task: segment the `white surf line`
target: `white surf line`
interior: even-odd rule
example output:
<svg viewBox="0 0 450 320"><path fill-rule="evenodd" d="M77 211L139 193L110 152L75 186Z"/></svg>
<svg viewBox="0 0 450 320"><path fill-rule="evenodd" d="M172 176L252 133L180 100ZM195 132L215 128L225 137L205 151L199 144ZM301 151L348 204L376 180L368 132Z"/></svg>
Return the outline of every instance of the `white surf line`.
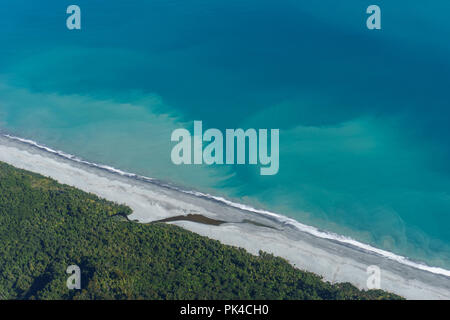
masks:
<svg viewBox="0 0 450 320"><path fill-rule="evenodd" d="M155 179L123 171L107 165L103 165L90 162L73 155L44 146L32 140L22 138L6 134L1 134L6 138L30 145L39 149L59 156L72 161L84 164L105 170L109 172L136 179L157 184L164 187L180 192L191 195L216 201L237 209L250 212L264 216L274 218L280 223L292 226L301 231L319 238L336 241L342 243L374 253L386 258L408 266L435 274L442 275L450 277L450 270L438 267L432 267L420 262L416 262L412 261L406 257L366 244L345 236L329 232L322 231L315 227L303 224L291 218L269 211L257 209L247 205L233 202L224 198L196 191L185 190L169 184L159 183Z"/></svg>

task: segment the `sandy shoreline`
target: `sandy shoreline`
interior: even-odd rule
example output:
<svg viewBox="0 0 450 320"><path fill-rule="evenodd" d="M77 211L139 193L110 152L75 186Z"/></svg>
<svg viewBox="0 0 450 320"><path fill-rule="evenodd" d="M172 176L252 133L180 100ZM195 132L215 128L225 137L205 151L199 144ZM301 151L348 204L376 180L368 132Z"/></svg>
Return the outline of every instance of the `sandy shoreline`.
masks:
<svg viewBox="0 0 450 320"><path fill-rule="evenodd" d="M142 222L150 222L171 218L176 221L169 222L202 235L218 240L223 243L244 248L255 255L262 250L284 258L297 267L323 276L325 280L336 282L350 282L362 289L366 289L367 267L376 264L381 270L381 288L403 296L409 299L450 299L450 278L444 275L435 274L408 266L362 249L327 239L319 238L305 232L301 232L267 217L262 216L212 200L206 199L110 172L84 164L71 161L29 145L0 136L0 160L14 166L48 176L62 183L70 185L112 201L126 204L133 209L133 214L128 218ZM180 220L175 217L187 215L200 215L208 219L227 222L216 225L200 223L193 221Z"/></svg>

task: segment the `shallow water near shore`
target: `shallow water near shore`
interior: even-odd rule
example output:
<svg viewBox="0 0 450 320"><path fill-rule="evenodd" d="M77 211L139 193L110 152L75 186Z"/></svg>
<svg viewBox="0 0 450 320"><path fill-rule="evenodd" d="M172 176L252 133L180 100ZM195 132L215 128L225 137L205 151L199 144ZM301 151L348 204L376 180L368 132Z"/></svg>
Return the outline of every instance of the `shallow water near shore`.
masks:
<svg viewBox="0 0 450 320"><path fill-rule="evenodd" d="M216 2L196 1L187 4L180 1L136 1L131 4L111 0L106 7L99 1L78 1L84 15L82 32L69 32L64 25L65 6L55 1L29 5L25 11L21 0L12 4L0 4L9 14L1 20L0 37L4 41L0 50L0 128L9 133L97 163L168 182L183 188L222 197L234 202L281 214L308 225L347 236L367 244L435 266L450 269L450 161L449 101L446 91L450 78L449 43L450 27L444 14L449 8L449 4L430 4L426 7L418 1L379 2L383 12L383 30L374 34L364 28L365 9L355 0L337 6L330 1L300 5L293 1L220 1ZM262 177L255 166L175 166L170 160L170 133L181 126L192 130L193 120L201 120L206 128L280 128L280 173L272 177Z"/></svg>
<svg viewBox="0 0 450 320"><path fill-rule="evenodd" d="M7 138L0 136L0 160L20 168L49 176L64 184L68 184L106 199L128 205L133 211L128 220L146 223L172 218L174 224L229 245L237 246L257 255L260 250L282 257L298 268L310 271L323 276L325 280L335 282L350 282L362 289L366 288L367 266L376 265L382 269L383 279L381 283L381 289L396 293L409 299L448 299L450 294L450 280L448 271L416 264L411 261L365 245L344 237L324 232L272 213L258 210L209 195L190 192L168 185L163 182L120 171L106 166L99 166L18 138ZM199 212L208 222L221 220L227 222L216 226L187 220L190 215L198 216Z"/></svg>

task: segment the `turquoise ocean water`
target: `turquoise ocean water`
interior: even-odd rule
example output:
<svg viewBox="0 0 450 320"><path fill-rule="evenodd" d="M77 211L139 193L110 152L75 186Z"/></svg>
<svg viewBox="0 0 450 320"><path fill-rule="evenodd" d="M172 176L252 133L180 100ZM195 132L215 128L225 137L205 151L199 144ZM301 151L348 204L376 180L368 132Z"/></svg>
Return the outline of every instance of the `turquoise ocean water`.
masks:
<svg viewBox="0 0 450 320"><path fill-rule="evenodd" d="M0 2L0 127L4 132L30 139L88 160L170 182L188 189L195 189L291 217L305 224L316 226L431 265L450 269L450 42L449 1L376 1L382 11L382 30L370 31L365 26L367 1L320 1L150 0L122 1L76 0L82 11L82 31L68 31L65 26L67 1L17 1ZM194 120L202 120L204 128L280 128L280 172L274 176L259 176L259 168L252 166L175 166L170 159L172 130L181 127L191 128Z"/></svg>

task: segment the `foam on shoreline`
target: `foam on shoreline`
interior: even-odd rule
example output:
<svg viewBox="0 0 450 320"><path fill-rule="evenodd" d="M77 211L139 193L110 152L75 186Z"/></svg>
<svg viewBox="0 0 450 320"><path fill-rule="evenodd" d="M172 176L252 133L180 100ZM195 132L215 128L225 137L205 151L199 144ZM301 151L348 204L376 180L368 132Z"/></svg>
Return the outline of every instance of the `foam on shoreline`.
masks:
<svg viewBox="0 0 450 320"><path fill-rule="evenodd" d="M283 257L295 265L322 275L329 281L349 281L363 289L365 285L365 269L366 261L374 261L391 269L401 269L401 265L408 269L409 278L402 282L401 274L388 275L392 281L400 283L406 287L395 291L395 285L388 285L383 288L410 298L420 298L419 292L427 298L450 298L450 271L442 268L428 266L422 263L413 262L407 258L357 241L347 237L322 231L314 227L305 225L282 215L233 202L223 198L195 191L185 190L158 180L130 173L105 165L101 165L89 162L72 155L41 145L34 141L9 135L3 133L3 144L0 138L0 148L13 148L19 145L39 151L40 156L39 160L52 155L67 161L118 176L151 185L151 191L139 189L140 194L133 199L122 198L111 190L107 192L96 190L97 183L90 180L95 179L92 174L84 180L89 179L90 185L86 185L86 181L79 180L74 184L81 189L99 194L107 199L116 201L120 199L134 209L140 207L138 217L139 222L147 222L183 214L202 212L209 218L221 218L228 215L227 221L239 221L239 212L252 214L258 219L270 220L278 225L297 231L297 234L287 236L287 230L260 231L257 226L230 224L223 226L201 226L192 222L180 221L173 223L198 233L209 236L226 243L243 247L256 254L256 247ZM39 168L29 160L23 155L20 167L58 179L63 168L56 169L47 164L39 162ZM336 259L337 255L342 264L358 270L358 276L354 275L355 271L330 272L326 265L325 261ZM310 261L304 262L305 258L317 258L320 253L298 252L308 246L315 252L315 243L311 244L311 238L324 249L317 265ZM431 279L433 273L438 279L437 284L444 279L444 288L423 290L429 285L422 281L416 282L417 278ZM6 149L0 151L0 160L14 165L19 161L5 154ZM405 290L414 281L415 293L408 294ZM359 255L361 262L350 260L349 253ZM241 239L243 227L248 237ZM158 212L150 216L148 208ZM64 183L72 180L66 175ZM116 188L127 188L122 184ZM136 189L141 186L129 185ZM335 251L340 251L340 257ZM435 288L433 283L429 288ZM293 236L295 239L289 244ZM271 239L276 242L267 242ZM389 259L392 263L384 261ZM28 151L18 150L23 153ZM346 255L342 256L344 250ZM414 269L418 272L416 276ZM97 180L103 177L98 176ZM143 199L149 203L144 203Z"/></svg>
<svg viewBox="0 0 450 320"><path fill-rule="evenodd" d="M450 271L443 268L429 266L423 263L412 261L406 257L381 249L372 246L342 235L337 234L320 230L315 227L303 224L291 218L279 214L264 210L257 209L247 205L233 202L224 198L196 191L186 190L160 181L152 178L131 173L106 165L98 164L84 160L76 156L39 144L35 141L14 136L8 134L4 134L5 137L27 144L70 160L78 162L124 176L152 183L184 193L220 202L224 204L238 209L255 213L270 217L285 225L290 225L299 230L320 238L332 240L360 248L364 250L378 254L384 257L415 268L437 274L444 275L450 278Z"/></svg>

